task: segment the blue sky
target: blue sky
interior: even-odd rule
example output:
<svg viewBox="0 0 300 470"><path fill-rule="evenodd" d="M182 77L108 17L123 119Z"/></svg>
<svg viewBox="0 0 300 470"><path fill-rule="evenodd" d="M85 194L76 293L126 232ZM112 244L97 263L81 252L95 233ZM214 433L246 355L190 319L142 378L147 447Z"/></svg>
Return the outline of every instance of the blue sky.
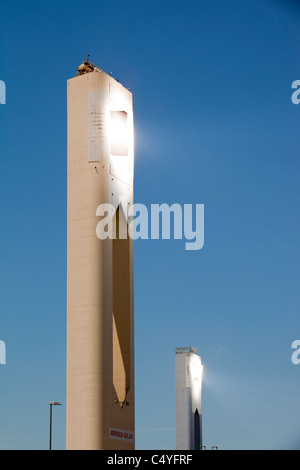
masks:
<svg viewBox="0 0 300 470"><path fill-rule="evenodd" d="M265 0L140 1L38 1L2 0L0 10L0 79L6 82L8 103L0 107L1 156L0 161L0 339L6 342L8 364L0 365L0 449L44 449L48 447L49 403L52 399L64 403L53 410L53 448L65 449L66 279L66 83L88 52L99 67L116 78L133 92L135 123L135 201L149 206L154 203L205 204L205 243L202 251L185 251L183 240L136 240L135 246L136 449L175 449L175 389L174 356L176 346L198 347L204 366L203 403L203 442L209 447L216 444L222 449L300 449L299 365L291 363L291 342L300 338L299 251L299 137L300 107L291 103L292 82L300 78L300 9L296 1Z"/></svg>

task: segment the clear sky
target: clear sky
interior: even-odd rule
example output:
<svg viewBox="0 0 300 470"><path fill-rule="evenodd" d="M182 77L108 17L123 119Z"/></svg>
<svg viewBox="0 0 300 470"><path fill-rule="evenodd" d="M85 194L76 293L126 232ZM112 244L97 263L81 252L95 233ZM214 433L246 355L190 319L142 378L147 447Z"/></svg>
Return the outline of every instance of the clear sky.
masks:
<svg viewBox="0 0 300 470"><path fill-rule="evenodd" d="M291 102L292 82L300 79L300 10L298 2L288 0L108 1L82 0L70 1L2 0L0 8L0 78L7 86L6 105L0 105L0 218L0 340L6 341L7 363L0 366L0 449L47 449L49 432L49 401L61 401L64 405L53 410L53 448L65 449L66 297L66 167L67 160L66 81L73 76L86 53L102 69L116 78L133 92L135 120L135 201L149 206L154 203L205 204L205 244L201 251L185 251L183 240L137 240L135 246L136 449L175 449L175 387L174 356L176 347L191 346L198 348L204 365L203 402L203 443L209 447L216 444L222 449L300 449L300 365L291 363L292 342L300 338L299 197L300 107Z"/></svg>

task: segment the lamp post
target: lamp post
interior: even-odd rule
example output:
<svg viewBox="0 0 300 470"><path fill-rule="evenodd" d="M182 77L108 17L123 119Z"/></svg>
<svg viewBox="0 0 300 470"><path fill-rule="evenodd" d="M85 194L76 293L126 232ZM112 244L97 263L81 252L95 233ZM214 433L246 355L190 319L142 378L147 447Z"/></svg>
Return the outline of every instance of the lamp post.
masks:
<svg viewBox="0 0 300 470"><path fill-rule="evenodd" d="M52 450L52 406L55 405L61 405L61 403L59 402L50 402L50 429L49 446L49 450Z"/></svg>

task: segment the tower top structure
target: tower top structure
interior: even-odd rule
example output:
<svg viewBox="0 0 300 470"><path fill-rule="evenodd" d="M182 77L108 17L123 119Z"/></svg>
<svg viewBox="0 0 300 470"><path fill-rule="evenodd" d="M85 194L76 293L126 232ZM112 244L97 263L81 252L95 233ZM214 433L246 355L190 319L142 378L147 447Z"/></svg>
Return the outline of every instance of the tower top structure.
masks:
<svg viewBox="0 0 300 470"><path fill-rule="evenodd" d="M90 61L90 58L89 53L86 58L83 58L83 63L78 66L76 76L81 75L92 72L96 71L101 72L102 70L97 67L94 63Z"/></svg>
<svg viewBox="0 0 300 470"><path fill-rule="evenodd" d="M179 347L181 348L176 348L175 350L176 354L191 352L192 353L198 354L198 349L194 347Z"/></svg>

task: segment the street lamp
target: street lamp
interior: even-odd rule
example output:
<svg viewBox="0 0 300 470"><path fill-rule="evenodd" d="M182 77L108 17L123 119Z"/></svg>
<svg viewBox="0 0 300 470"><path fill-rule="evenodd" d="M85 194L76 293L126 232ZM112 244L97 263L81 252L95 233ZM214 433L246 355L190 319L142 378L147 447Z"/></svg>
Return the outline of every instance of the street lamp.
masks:
<svg viewBox="0 0 300 470"><path fill-rule="evenodd" d="M52 443L52 406L55 405L61 405L61 403L59 402L50 402L50 429L49 446L49 450L53 450L51 449Z"/></svg>

